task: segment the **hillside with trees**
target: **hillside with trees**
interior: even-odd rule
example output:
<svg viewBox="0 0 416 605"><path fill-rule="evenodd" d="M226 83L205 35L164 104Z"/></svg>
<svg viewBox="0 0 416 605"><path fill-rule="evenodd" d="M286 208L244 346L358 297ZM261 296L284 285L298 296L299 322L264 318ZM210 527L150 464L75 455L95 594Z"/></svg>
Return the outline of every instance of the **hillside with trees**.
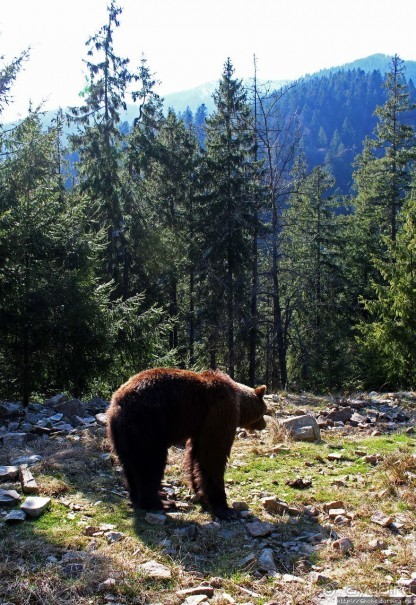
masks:
<svg viewBox="0 0 416 605"><path fill-rule="evenodd" d="M256 79L248 90L235 74L231 59L227 59L213 98L215 108L209 115L201 106L197 113L166 111L155 89L155 77L144 58L136 73L114 47L112 34L120 26L121 10L113 1L108 9L108 22L86 42L89 81L80 106L57 116L49 128L42 127L41 116L34 110L15 128L3 128L0 183L0 397L24 400L62 390L79 395L108 394L131 374L150 366L167 365L196 369L219 367L246 384L265 383L273 389L290 387L317 390L408 387L414 384L416 348L414 341L415 154L414 87L399 56L392 57L387 75L355 69L322 75L276 91L267 91ZM25 54L0 71L0 109L4 106ZM131 123L124 122L127 105L136 108ZM68 120L72 128L66 143L62 129Z"/></svg>

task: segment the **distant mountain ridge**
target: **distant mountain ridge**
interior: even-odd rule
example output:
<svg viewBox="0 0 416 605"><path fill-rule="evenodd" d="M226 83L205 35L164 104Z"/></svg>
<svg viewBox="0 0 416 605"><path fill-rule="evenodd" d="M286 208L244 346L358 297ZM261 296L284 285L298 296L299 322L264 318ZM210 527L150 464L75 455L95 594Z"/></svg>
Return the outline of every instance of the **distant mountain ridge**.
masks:
<svg viewBox="0 0 416 605"><path fill-rule="evenodd" d="M214 110L214 102L212 96L218 86L219 80L207 82L196 87L182 91L171 93L164 96L165 105L165 109L171 108L176 112L182 112L188 108L194 113L201 104L205 104L209 113ZM259 84L265 84L269 85L271 90L277 90L289 82L286 80L277 80L269 81L261 80ZM252 86L252 80L244 80L244 84L248 87Z"/></svg>
<svg viewBox="0 0 416 605"><path fill-rule="evenodd" d="M391 64L391 56L379 53L368 56L369 57L358 59L352 62L338 66L320 70L312 74L307 74L304 78L322 77L338 71L347 71L356 69L360 69L367 73L377 70L383 75L389 71ZM407 80L411 80L416 84L416 61L410 60L403 60L406 68L405 74Z"/></svg>
<svg viewBox="0 0 416 605"><path fill-rule="evenodd" d="M170 107L177 112L183 112L189 107L193 113L196 111L197 107L203 103L205 104L209 114L214 108L214 104L212 95L218 85L218 80L214 80L200 85L191 89L170 93L164 96L166 110ZM323 77L341 71L347 71L359 69L367 73L378 71L383 75L388 71L390 67L391 57L384 54L378 53L342 65L324 69L311 74L306 74L299 81ZM409 60L405 60L406 72L406 78L416 84L416 61ZM267 82L271 88L276 90L290 83L290 80L272 80ZM245 80L244 83L248 86L252 85L252 80Z"/></svg>

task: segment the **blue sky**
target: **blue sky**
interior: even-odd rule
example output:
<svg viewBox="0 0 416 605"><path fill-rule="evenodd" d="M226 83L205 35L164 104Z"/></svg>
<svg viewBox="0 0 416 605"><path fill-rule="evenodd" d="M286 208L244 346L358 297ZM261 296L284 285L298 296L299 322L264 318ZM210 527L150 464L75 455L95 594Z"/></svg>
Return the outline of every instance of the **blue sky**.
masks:
<svg viewBox="0 0 416 605"><path fill-rule="evenodd" d="M253 54L257 55L259 76L264 79L294 79L323 68L341 64L379 52L389 55L397 53L404 59L416 59L416 2L412 0L257 0L145 0L119 0L124 9L115 41L117 54L129 57L133 68L137 66L143 52L152 70L162 82L159 92L163 94L189 88L219 78L226 58L231 57L238 77L252 76ZM77 103L84 81L82 60L85 56L85 42L106 20L106 0L1 0L0 21L0 54L10 59L24 48L31 46L31 55L13 90L15 101L3 116L4 121L26 112L30 98L36 104L44 100L46 109Z"/></svg>

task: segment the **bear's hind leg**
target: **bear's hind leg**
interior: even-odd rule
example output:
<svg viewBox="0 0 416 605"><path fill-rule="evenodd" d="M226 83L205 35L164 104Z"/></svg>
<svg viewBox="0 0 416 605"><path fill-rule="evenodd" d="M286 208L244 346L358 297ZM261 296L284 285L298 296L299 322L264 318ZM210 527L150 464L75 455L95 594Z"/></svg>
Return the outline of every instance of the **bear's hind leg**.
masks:
<svg viewBox="0 0 416 605"><path fill-rule="evenodd" d="M163 505L159 493L167 459L167 447L156 447L149 448L145 451L136 449L133 459L129 459L123 465L129 487L130 497L134 507L149 510L163 510Z"/></svg>

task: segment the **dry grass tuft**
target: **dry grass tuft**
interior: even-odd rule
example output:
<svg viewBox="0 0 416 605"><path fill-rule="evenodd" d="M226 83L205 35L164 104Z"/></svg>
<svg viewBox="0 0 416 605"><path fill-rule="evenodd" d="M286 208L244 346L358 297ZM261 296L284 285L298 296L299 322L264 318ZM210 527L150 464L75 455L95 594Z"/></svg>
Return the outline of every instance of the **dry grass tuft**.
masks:
<svg viewBox="0 0 416 605"><path fill-rule="evenodd" d="M270 443L273 445L282 443L285 444L292 443L293 439L291 435L291 432L286 429L277 419L269 417L267 421L268 435Z"/></svg>
<svg viewBox="0 0 416 605"><path fill-rule="evenodd" d="M393 454L385 457L382 465L382 469L385 475L385 482L387 486L416 486L416 458L412 455L405 453L401 453L397 454Z"/></svg>

